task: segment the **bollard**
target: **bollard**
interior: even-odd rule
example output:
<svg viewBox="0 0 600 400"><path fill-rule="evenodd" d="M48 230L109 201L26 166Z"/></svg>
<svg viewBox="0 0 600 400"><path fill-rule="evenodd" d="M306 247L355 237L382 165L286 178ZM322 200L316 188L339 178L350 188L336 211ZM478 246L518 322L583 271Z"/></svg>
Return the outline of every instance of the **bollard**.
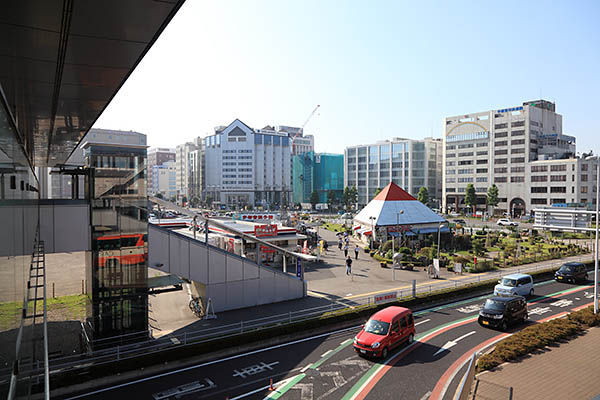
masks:
<svg viewBox="0 0 600 400"><path fill-rule="evenodd" d="M84 292L84 281L82 278L81 283L81 293L83 296Z"/></svg>
<svg viewBox="0 0 600 400"><path fill-rule="evenodd" d="M52 298L55 298L55 282L52 282Z"/></svg>
<svg viewBox="0 0 600 400"><path fill-rule="evenodd" d="M273 379L271 378L270 380L269 391L273 391L275 390L273 386Z"/></svg>

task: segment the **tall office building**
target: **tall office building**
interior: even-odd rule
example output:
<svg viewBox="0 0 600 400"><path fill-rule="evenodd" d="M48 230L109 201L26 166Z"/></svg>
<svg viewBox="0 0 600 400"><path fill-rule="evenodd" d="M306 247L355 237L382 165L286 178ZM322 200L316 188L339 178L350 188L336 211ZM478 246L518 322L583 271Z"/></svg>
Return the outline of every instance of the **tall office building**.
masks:
<svg viewBox="0 0 600 400"><path fill-rule="evenodd" d="M495 212L509 212L515 216L523 214L536 205L569 202L577 202L576 188L565 186L566 181L575 185L577 174L584 168L589 168L589 162L575 161L575 138L562 134L562 116L556 113L556 104L543 100L525 102L520 106L446 118L444 122L444 157L443 206L445 210L468 210L464 202L467 184L473 184L477 195L477 209L486 210L487 189L495 183L498 188L500 201Z"/></svg>
<svg viewBox="0 0 600 400"><path fill-rule="evenodd" d="M197 137L191 142L187 142L176 147L176 172L177 196L177 200L180 201L185 197L189 201L194 193L192 189L193 181L191 172L192 168L192 162L191 153L202 148L201 144L203 139L201 137Z"/></svg>
<svg viewBox="0 0 600 400"><path fill-rule="evenodd" d="M422 140L416 140L401 138L394 138L390 140L381 141L371 145L362 145L347 147L344 152L344 186L349 187L356 186L358 193L358 203L359 207L366 205L375 195L376 191L385 187L389 182L393 182L416 197L421 187L427 187L431 205L437 206L441 197L442 153L442 139L426 138Z"/></svg>
<svg viewBox="0 0 600 400"><path fill-rule="evenodd" d="M268 127L261 129L253 129L237 119L228 126L215 128L215 134L205 138L205 195L215 201L232 206L255 205L268 206L288 204L291 199L291 146L289 135Z"/></svg>
<svg viewBox="0 0 600 400"><path fill-rule="evenodd" d="M344 156L340 154L315 153L311 151L307 153L293 156L293 203L310 203L312 192L316 191L319 196L319 203L326 203L328 198L328 194L330 190L334 191L337 201L340 201L343 193L344 185L343 173L344 169Z"/></svg>
<svg viewBox="0 0 600 400"><path fill-rule="evenodd" d="M189 173L190 189L190 200L195 199L202 201L204 200L205 172L205 155L204 140L199 140L198 142L197 149L190 152L189 155L190 159L189 164L190 169Z"/></svg>
<svg viewBox="0 0 600 400"><path fill-rule="evenodd" d="M160 166L169 161L175 161L176 157L176 153L175 149L165 148L152 148L148 150L147 154L148 172L148 194L155 194L154 188L155 186L153 180L155 175L151 172L154 166Z"/></svg>
<svg viewBox="0 0 600 400"><path fill-rule="evenodd" d="M149 169L149 175L153 176L152 182L153 184L152 193L155 194L161 193L166 199L171 199L177 195L176 176L176 162L173 160L162 163L161 165L156 165Z"/></svg>

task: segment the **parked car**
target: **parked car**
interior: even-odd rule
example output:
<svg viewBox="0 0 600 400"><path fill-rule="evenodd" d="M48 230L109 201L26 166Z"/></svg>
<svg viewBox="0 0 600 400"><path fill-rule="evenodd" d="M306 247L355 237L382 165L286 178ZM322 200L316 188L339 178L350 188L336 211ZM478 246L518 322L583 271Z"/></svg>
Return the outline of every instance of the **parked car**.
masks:
<svg viewBox="0 0 600 400"><path fill-rule="evenodd" d="M455 219L452 221L456 224L459 224L463 226L466 226L467 225L464 219Z"/></svg>
<svg viewBox="0 0 600 400"><path fill-rule="evenodd" d="M390 350L405 342L412 343L414 339L415 331L413 316L411 310L403 307L394 306L390 306L374 314L362 328L360 332L355 336L353 346L358 355L387 358Z"/></svg>
<svg viewBox="0 0 600 400"><path fill-rule="evenodd" d="M532 296L534 292L533 285L532 275L516 273L504 277L500 280L498 282L494 289L494 296L512 296L519 295L524 296L528 295Z"/></svg>
<svg viewBox="0 0 600 400"><path fill-rule="evenodd" d="M510 297L493 297L487 300L483 308L479 313L478 321L480 325L494 328L498 328L504 331L508 329L508 326L517 323L523 323L527 320L528 316L527 306L525 298L521 296L512 296Z"/></svg>
<svg viewBox="0 0 600 400"><path fill-rule="evenodd" d="M454 212L450 212L449 215L451 217L456 217L460 216L460 214L456 212L452 211Z"/></svg>
<svg viewBox="0 0 600 400"><path fill-rule="evenodd" d="M518 223L506 218L502 218L497 221L497 225L502 226L518 226Z"/></svg>
<svg viewBox="0 0 600 400"><path fill-rule="evenodd" d="M587 281L588 277L587 270L584 264L575 262L564 263L556 272L555 275L555 280L559 282L571 282L575 283L578 281Z"/></svg>

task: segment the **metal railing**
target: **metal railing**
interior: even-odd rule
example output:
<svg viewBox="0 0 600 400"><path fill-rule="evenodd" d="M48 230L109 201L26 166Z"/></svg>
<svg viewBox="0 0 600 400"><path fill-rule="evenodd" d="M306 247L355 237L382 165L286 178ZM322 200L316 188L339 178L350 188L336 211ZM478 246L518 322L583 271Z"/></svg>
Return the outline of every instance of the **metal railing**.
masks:
<svg viewBox="0 0 600 400"><path fill-rule="evenodd" d="M446 290L456 289L483 282L492 282L509 273L530 273L544 271L552 271L558 269L566 260L562 259L547 262L543 265L513 267L507 270L490 272L458 280L442 280L430 283L414 285L409 285L405 288L382 290L381 293L396 293L388 299L376 299L378 294L353 298L331 298L331 304L252 319L178 334L170 334L157 339L151 339L129 344L120 345L105 349L92 351L87 354L80 354L53 358L49 360L51 374L133 358L140 356L169 350L178 347L198 344L230 337L244 333L263 330L275 327L328 316L340 312L358 309L376 304L381 304L409 298L427 295ZM43 371L33 364L20 365L22 370L34 375ZM570 257L568 261L588 261L591 255ZM0 385L3 377L10 374L10 370L0 370ZM107 338L113 340L117 338Z"/></svg>

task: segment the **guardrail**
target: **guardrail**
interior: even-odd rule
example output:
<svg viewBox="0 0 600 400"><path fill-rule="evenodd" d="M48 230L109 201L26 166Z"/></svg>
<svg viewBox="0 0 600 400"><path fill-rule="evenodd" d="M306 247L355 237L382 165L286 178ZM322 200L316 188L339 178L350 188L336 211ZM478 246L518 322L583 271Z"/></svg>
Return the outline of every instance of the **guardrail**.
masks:
<svg viewBox="0 0 600 400"><path fill-rule="evenodd" d="M184 346L202 343L233 336L246 332L263 330L269 328L303 321L350 309L365 307L376 304L382 304L421 295L428 295L435 292L463 287L476 283L493 281L499 279L510 271L498 271L493 273L486 273L483 277L480 275L460 280L442 281L417 285L405 289L397 290L391 289L382 291L382 294L396 294L385 298L375 295L353 298L332 299L331 304L254 319L177 334L172 334L159 338L93 351L88 354L82 354L52 358L50 362L50 374L68 371L106 363L128 359L157 352L165 351L180 346ZM526 266L511 269L510 273L529 273L555 270L566 261L562 260L551 260L544 265ZM31 375L44 372L33 364L21 364L21 370ZM584 256L570 257L570 261L589 261L590 255ZM10 376L10 370L0 370L0 385L6 375Z"/></svg>

